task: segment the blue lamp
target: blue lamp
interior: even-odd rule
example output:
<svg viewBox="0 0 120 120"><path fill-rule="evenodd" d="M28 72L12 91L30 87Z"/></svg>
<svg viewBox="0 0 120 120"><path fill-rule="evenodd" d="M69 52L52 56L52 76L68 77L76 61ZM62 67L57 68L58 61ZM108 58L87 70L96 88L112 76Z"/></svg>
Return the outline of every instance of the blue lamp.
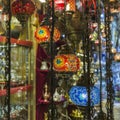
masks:
<svg viewBox="0 0 120 120"><path fill-rule="evenodd" d="M83 106L87 106L88 104L88 94L87 90L85 86L74 86L70 89L69 94L70 98L75 105ZM91 90L90 94L91 102L90 101L91 105L92 106L96 105L100 103L100 90L96 87L95 86L91 87L91 88L90 92Z"/></svg>

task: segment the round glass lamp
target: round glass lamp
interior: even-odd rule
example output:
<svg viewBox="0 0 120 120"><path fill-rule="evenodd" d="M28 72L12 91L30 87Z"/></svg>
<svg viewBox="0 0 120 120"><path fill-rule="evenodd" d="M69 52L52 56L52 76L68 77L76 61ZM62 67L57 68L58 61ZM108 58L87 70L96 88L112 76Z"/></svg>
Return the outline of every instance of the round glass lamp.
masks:
<svg viewBox="0 0 120 120"><path fill-rule="evenodd" d="M33 1L29 0L14 0L12 3L11 7L12 11L12 15L13 15L19 20L22 25L26 22L27 22L28 18L33 14L35 9L35 5Z"/></svg>
<svg viewBox="0 0 120 120"><path fill-rule="evenodd" d="M76 55L72 54L61 54L56 56L55 57L55 58L53 62L53 66L55 71L62 72L75 72L79 70L80 68L80 60Z"/></svg>
<svg viewBox="0 0 120 120"><path fill-rule="evenodd" d="M50 33L49 28L48 26L42 26L38 28L37 28L35 32L35 37L38 43L45 42L49 41L50 37Z"/></svg>
<svg viewBox="0 0 120 120"><path fill-rule="evenodd" d="M36 29L35 34L36 41L39 43L49 42L50 41L50 37L51 33L50 35L51 30L50 30L49 26L45 25L43 26L41 26ZM54 27L54 32L53 39L55 42L59 40L61 35L60 30L59 32L58 28Z"/></svg>
<svg viewBox="0 0 120 120"><path fill-rule="evenodd" d="M88 104L88 94L87 90L85 86L74 86L70 89L69 94L70 98L72 102L76 105L83 106L87 106ZM91 105L92 106L96 105L100 103L100 91L97 87L93 86L94 87L91 87L90 97L91 99L91 103L90 101Z"/></svg>

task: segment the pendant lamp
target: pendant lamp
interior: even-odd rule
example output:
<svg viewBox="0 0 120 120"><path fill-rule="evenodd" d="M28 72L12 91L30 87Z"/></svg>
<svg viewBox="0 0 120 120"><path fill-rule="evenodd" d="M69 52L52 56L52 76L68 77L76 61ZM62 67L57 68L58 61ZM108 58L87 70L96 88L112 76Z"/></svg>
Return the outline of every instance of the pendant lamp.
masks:
<svg viewBox="0 0 120 120"><path fill-rule="evenodd" d="M79 70L80 68L80 58L79 58L75 55L73 51L68 44L64 45L63 45L60 51L55 57L53 61L53 69L58 72L75 72Z"/></svg>
<svg viewBox="0 0 120 120"><path fill-rule="evenodd" d="M87 87L83 86L74 86L70 89L69 94L70 98L75 105L82 106L87 106L88 104L88 96ZM92 85L90 94L91 102L91 106L94 106L99 104L100 102L100 91L97 87L93 86Z"/></svg>
<svg viewBox="0 0 120 120"><path fill-rule="evenodd" d="M12 11L12 15L15 16L22 25L26 22L27 22L28 18L34 13L35 7L34 3L30 0L14 0L12 3L11 7Z"/></svg>

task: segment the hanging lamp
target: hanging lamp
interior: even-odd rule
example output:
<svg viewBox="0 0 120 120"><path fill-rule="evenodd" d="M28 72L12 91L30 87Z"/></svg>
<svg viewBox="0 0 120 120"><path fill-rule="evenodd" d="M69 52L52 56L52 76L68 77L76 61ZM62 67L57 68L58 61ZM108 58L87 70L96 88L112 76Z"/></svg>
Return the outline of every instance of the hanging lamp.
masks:
<svg viewBox="0 0 120 120"><path fill-rule="evenodd" d="M30 0L14 0L11 5L12 13L13 17L14 15L18 20L18 22L19 20L21 24L24 25L24 23L26 23L29 17L34 13L35 7L34 3Z"/></svg>
<svg viewBox="0 0 120 120"><path fill-rule="evenodd" d="M79 70L80 68L80 60L73 52L73 50L71 50L69 45L67 44L62 46L60 51L59 52L55 57L53 61L53 68L55 71L62 72L75 72Z"/></svg>
<svg viewBox="0 0 120 120"><path fill-rule="evenodd" d="M54 0L54 4L55 12L63 12L65 10L66 11L70 11L74 12L76 10L75 1L76 0ZM52 6L52 2L50 2L51 7Z"/></svg>
<svg viewBox="0 0 120 120"><path fill-rule="evenodd" d="M56 71L63 72L77 72L75 71L79 70L80 66L80 60L76 55L72 54L63 54L55 56L55 58L53 62L54 66L54 70Z"/></svg>
<svg viewBox="0 0 120 120"><path fill-rule="evenodd" d="M70 98L75 105L82 106L87 106L88 104L88 95L87 88L84 86L74 86L70 89L69 94ZM90 97L91 99L91 106L94 106L99 104L100 100L100 90L96 87L95 86L91 87Z"/></svg>
<svg viewBox="0 0 120 120"><path fill-rule="evenodd" d="M50 31L51 31L49 26L45 25L38 27L35 32L35 37L37 42L40 43L49 42L50 40ZM54 27L54 33L53 38L54 42L58 41L60 39L61 35L61 34L58 28Z"/></svg>

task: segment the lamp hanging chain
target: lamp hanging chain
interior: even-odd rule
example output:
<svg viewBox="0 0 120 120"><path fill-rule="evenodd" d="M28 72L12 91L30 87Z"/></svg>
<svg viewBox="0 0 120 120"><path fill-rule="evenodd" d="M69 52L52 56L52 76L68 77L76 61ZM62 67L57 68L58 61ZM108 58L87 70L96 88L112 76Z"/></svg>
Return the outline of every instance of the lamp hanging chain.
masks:
<svg viewBox="0 0 120 120"><path fill-rule="evenodd" d="M114 96L113 98L114 94L113 96L114 92L113 86L112 73L111 67L112 61L112 55L111 50L112 46L111 41L110 37L111 39L110 24L110 4L108 0L105 7L105 23L106 27L105 25L106 37L106 74L107 90L107 100L106 104L107 114L107 120L114 120L113 112L113 108Z"/></svg>
<svg viewBox="0 0 120 120"><path fill-rule="evenodd" d="M85 72L84 75L86 72L87 76L83 78L86 79L87 79L87 89L88 97L87 112L87 117L86 115L87 118L85 119L90 120L93 118L93 107L91 105L91 94L90 96L91 90L92 81L91 78L91 68L90 70L91 66L91 53L90 55L91 51L91 43L89 37L90 33L89 24L91 22L90 13L89 15L89 10L88 1L86 1L86 9L85 13L86 17L86 23L87 21L86 25L87 24L85 37L85 41L84 45L85 49L84 51L85 55L84 54L85 59L83 59L87 62L83 65L86 65L84 67L86 68L84 72ZM86 58L85 56L86 54Z"/></svg>
<svg viewBox="0 0 120 120"><path fill-rule="evenodd" d="M10 120L10 86L11 72L11 54L10 56L11 50L11 46L10 48L11 44L10 40L11 38L11 6L10 8L11 4L10 0L8 0L5 6L4 5L5 9L4 7L5 10L3 12L5 13L6 17L5 23L6 27L6 36L5 51L5 60L6 64L5 69L5 87L6 91L5 102L5 106L4 110L5 114L5 118L7 118L7 120Z"/></svg>
<svg viewBox="0 0 120 120"><path fill-rule="evenodd" d="M101 23L100 19L101 9L103 9L101 5L101 1L99 0L98 0L98 4L97 15L98 29L98 33L99 47L98 45L99 49L98 47L99 52L98 50L99 56L99 65L100 73L99 71L100 77L100 113L102 113L102 84L103 80L102 75L102 66L101 62L102 58L101 59L102 50L101 45L102 47L101 40L101 33L100 35L101 30L100 29Z"/></svg>
<svg viewBox="0 0 120 120"><path fill-rule="evenodd" d="M54 43L53 39L54 33L55 19L55 15L54 11L55 13L54 8L54 0L52 0L52 4L51 15L52 20L51 24L50 28L51 26L50 40L50 45L49 43L50 47L50 57L51 55L50 62L51 65L50 70L50 81L51 91L50 91L52 96L51 99L51 104L50 102L51 107L50 105L51 109L50 107L51 111L51 116L50 116L52 120L56 119L55 116L55 109L56 111L53 98L54 91L55 85L54 79L56 78L54 78L55 76L53 68L54 53L54 45L53 41Z"/></svg>

